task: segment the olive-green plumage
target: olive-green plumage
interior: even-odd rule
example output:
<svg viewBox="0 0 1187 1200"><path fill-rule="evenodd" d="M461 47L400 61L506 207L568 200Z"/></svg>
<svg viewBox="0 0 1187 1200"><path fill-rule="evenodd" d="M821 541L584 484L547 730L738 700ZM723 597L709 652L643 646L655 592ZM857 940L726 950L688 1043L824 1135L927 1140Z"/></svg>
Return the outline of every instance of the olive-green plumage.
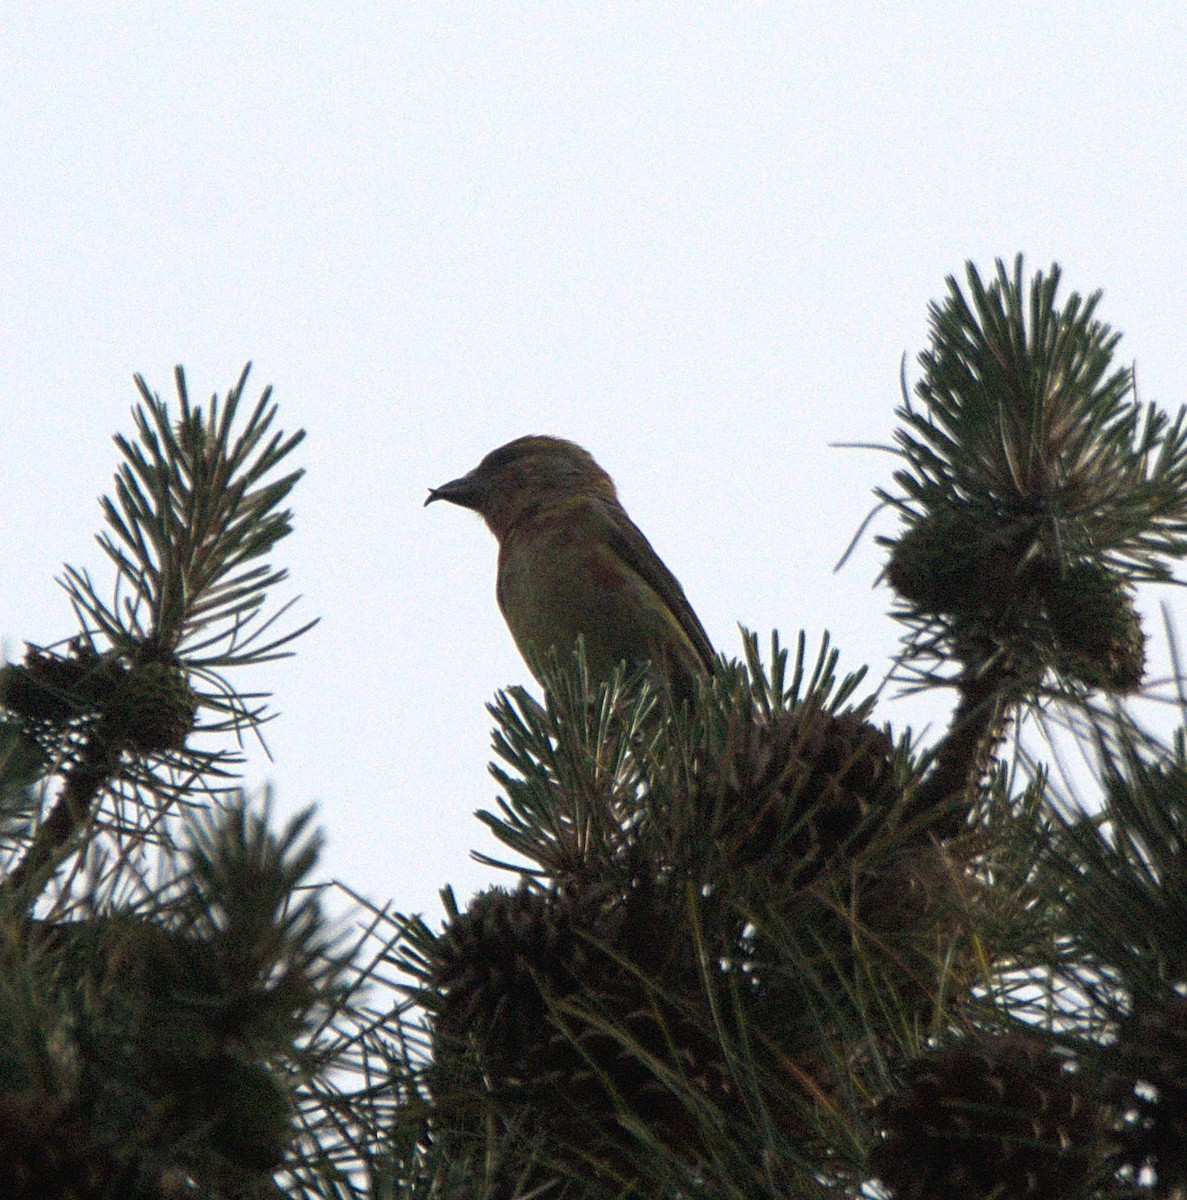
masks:
<svg viewBox="0 0 1187 1200"><path fill-rule="evenodd" d="M430 491L427 502L442 499L478 511L499 542L497 599L516 643L528 662L553 646L563 658L572 654L580 634L584 640L587 664L593 680L605 680L621 661L633 668L651 661L678 696L691 696L695 679L711 671L712 647L681 586L619 503L614 484L588 452L573 443L552 437L527 435L491 452L470 473Z"/></svg>

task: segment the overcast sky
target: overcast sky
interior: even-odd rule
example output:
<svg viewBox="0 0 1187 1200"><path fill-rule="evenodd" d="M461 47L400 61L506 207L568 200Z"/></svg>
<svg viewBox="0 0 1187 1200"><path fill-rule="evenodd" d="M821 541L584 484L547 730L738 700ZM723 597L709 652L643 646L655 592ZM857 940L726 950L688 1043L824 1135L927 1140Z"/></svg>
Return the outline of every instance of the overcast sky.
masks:
<svg viewBox="0 0 1187 1200"><path fill-rule="evenodd" d="M738 626L835 638L845 664L883 674L898 639L871 539L838 575L831 570L895 464L887 456L829 445L890 439L901 361L926 345L926 306L970 257L989 273L996 255L1064 265L1066 288L1106 291L1100 316L1124 332L1121 359L1136 362L1142 395L1176 409L1187 394L1187 28L1182 4L889 3L501 4L36 4L7 0L0 15L0 490L6 568L0 586L0 636L10 657L73 632L71 611L54 581L64 561L102 573L97 502L118 462L111 435L130 430L136 370L164 396L183 362L195 397L224 392L250 358L253 395L273 383L285 429L305 428L293 537L278 549L303 617L322 617L293 660L267 672L281 717L268 731L274 762L252 757L248 783L274 782L286 811L316 801L330 841L324 869L377 899L434 915L442 883L467 893L492 877L468 853L499 849L471 813L492 803L487 704L498 687L528 679L494 603L495 543L473 513L422 504L427 488L465 472L489 449L525 432L561 434L586 445L617 481L625 505L680 580L719 650L739 652ZM946 702L884 705L894 724L942 722Z"/></svg>

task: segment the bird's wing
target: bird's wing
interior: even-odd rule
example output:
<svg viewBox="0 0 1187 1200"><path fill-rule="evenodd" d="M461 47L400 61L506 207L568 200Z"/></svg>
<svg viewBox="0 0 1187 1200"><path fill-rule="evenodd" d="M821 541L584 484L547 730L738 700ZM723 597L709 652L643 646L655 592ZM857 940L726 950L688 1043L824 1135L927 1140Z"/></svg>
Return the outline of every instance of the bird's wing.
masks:
<svg viewBox="0 0 1187 1200"><path fill-rule="evenodd" d="M657 554L645 536L620 506L616 506L615 519L605 520L607 539L611 549L653 589L674 615L707 670L711 671L715 654L707 633L690 604L679 582Z"/></svg>

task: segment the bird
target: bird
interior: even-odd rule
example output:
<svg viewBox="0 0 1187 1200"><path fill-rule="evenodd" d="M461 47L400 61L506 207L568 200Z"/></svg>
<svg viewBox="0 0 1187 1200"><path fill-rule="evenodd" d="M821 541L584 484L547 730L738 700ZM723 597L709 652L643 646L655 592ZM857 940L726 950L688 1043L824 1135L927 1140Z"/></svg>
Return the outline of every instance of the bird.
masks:
<svg viewBox="0 0 1187 1200"><path fill-rule="evenodd" d="M444 500L479 513L499 543L496 599L519 651L541 683L538 666L551 648L564 660L572 658L579 637L583 640L586 665L592 682L605 682L621 662L629 669L647 669L656 683L667 685L678 700L694 698L698 681L712 674L714 652L708 636L685 595L683 588L621 505L614 482L588 451L568 439L528 434L489 452L471 472L431 490L424 504Z"/></svg>

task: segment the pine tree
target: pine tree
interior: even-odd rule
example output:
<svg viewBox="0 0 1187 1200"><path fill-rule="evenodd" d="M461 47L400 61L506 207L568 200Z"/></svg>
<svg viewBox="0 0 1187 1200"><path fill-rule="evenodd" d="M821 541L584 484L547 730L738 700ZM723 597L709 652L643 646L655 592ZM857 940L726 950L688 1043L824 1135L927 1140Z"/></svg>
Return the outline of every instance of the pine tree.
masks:
<svg viewBox="0 0 1187 1200"><path fill-rule="evenodd" d="M287 604L270 613L268 596L287 574L264 561L292 527L284 503L302 472L277 473L302 436L275 432L276 407L267 390L244 418L241 412L247 369L223 400L192 406L180 368L176 413L137 378L136 439L115 438L122 457L99 542L117 577L108 602L86 571L67 567L62 582L78 619L78 630L55 647L28 646L22 659L0 669L0 1194L13 1200L300 1195L302 1171L295 1149L327 1114L311 1083L344 1056L345 1041L334 1022L350 1005L349 954L326 919L319 891L309 887L320 843L307 812L276 830L268 802L252 805L233 785L240 754L224 743L255 732L269 717L263 697L235 688L235 674L283 656L308 625L277 632ZM291 1187L276 1182L287 1155Z"/></svg>
<svg viewBox="0 0 1187 1200"><path fill-rule="evenodd" d="M861 671L842 673L838 650L746 635L742 660L722 660L693 698L674 698L644 672L592 684L582 656L540 662L541 692L509 687L491 703L500 803L481 820L503 851L479 856L507 879L462 903L445 887L441 921L352 898L366 933L351 943L335 937L313 878L318 842L308 813L283 828L233 788L235 756L217 740L265 721L264 698L236 691L235 671L288 653L301 628L278 633L268 600L285 573L264 563L291 525L283 506L299 473L275 474L300 437L276 433L268 392L240 425L244 375L222 403L191 407L179 372L177 414L144 387L100 541L119 578L115 601L102 602L88 573L66 569L79 632L0 669L0 923L5 957L0 993L0 1194L26 1197L685 1198L880 1196L898 1199L1183 1196L1187 1187L1187 730L1165 737L1142 728L1131 698L1151 692L1135 588L1168 581L1187 548L1187 417L1137 403L1131 370L1113 365L1119 337L1096 317L1100 297L1060 296L1058 267L1024 279L1022 259L984 280L972 266L931 309L931 339L898 411L897 472L878 497L899 522L881 541L904 644L892 675L905 688L954 691L950 726L931 745L890 727ZM1094 793L1075 797L1053 781L1042 731L1066 729L1094 761Z"/></svg>

